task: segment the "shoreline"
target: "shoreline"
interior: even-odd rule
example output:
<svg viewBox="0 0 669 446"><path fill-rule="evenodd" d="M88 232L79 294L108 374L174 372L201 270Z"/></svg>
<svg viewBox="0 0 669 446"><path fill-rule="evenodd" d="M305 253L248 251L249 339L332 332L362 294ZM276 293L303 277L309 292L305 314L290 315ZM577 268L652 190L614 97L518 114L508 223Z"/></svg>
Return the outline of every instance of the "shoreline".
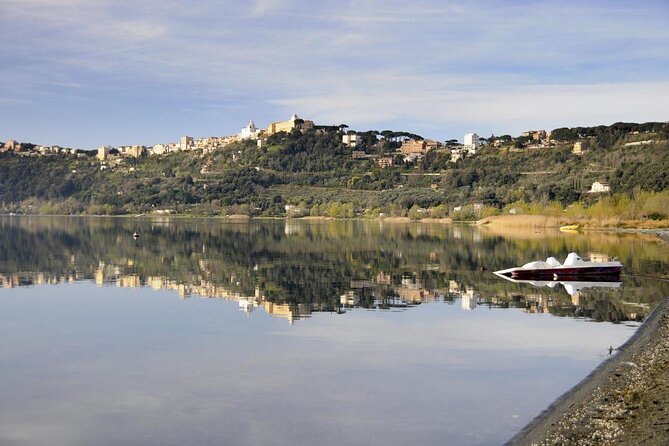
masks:
<svg viewBox="0 0 669 446"><path fill-rule="evenodd" d="M544 229L558 230L561 224L557 219L553 217L534 215L510 215L487 217L477 221L461 221L448 218L426 218L413 220L408 217L383 217L367 218L363 217L343 218L320 216L290 217L278 217L262 216L250 217L244 214L220 215L174 214L123 214L119 215L57 214L6 214L0 213L0 217L63 217L88 218L152 219L174 219L178 220L199 219L205 219L218 220L235 223L247 223L253 221L275 221L279 220L290 221L322 222L339 221L374 221L382 223L401 224L419 223L424 224L458 225L475 226L496 232L503 231L500 235L504 235L503 230L531 229L535 230ZM653 228L641 227L636 228L607 226L591 226L589 224L581 227L577 232L592 232L642 234L656 235L662 242L669 243L669 226Z"/></svg>
<svg viewBox="0 0 669 446"><path fill-rule="evenodd" d="M292 220L315 221L374 221L404 223L431 223L468 225L489 228L497 228L502 227L519 229L523 228L548 229L558 229L569 222L553 217L541 215L500 215L488 217L478 220L454 220L449 217L440 218L430 217L418 219L412 219L408 217L365 217L361 216L344 218L325 216L309 216L297 217L275 216L249 216L245 214L217 215L178 213L170 214L157 214L153 213L131 214L76 214L0 213L0 217L51 217L104 218L154 218L161 219L165 218L186 219L250 220ZM669 224L659 226L643 224L652 221L624 220L619 222L620 226L613 226L604 221L588 220L577 224L580 232L599 231L629 233L645 233L654 234L663 232L669 234ZM637 225L635 228L625 225ZM598 221L602 225L595 225ZM667 223L666 219L662 223Z"/></svg>
<svg viewBox="0 0 669 446"><path fill-rule="evenodd" d="M627 342L617 349L616 353L601 364L579 383L561 396L507 442L508 446L524 445L553 446L570 444L587 445L617 444L622 445L669 445L669 408L669 378L669 296L656 307Z"/></svg>

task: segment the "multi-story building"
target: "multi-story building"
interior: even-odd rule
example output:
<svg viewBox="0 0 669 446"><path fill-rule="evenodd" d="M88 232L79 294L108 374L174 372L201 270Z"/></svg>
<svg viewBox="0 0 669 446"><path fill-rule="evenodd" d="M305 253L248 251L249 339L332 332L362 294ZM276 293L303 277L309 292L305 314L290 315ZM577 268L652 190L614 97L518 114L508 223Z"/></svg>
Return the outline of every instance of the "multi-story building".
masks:
<svg viewBox="0 0 669 446"><path fill-rule="evenodd" d="M480 143L478 134L474 133L468 133L464 135L464 149L473 155L481 145Z"/></svg>
<svg viewBox="0 0 669 446"><path fill-rule="evenodd" d="M522 136L528 137L537 142L543 141L543 140L547 139L548 133L544 130L529 130L522 133Z"/></svg>
<svg viewBox="0 0 669 446"><path fill-rule="evenodd" d="M572 151L573 154L581 155L586 148L587 148L587 144L583 141L578 141L574 143Z"/></svg>
<svg viewBox="0 0 669 446"><path fill-rule="evenodd" d="M4 146L5 150L12 150L16 152L18 152L22 151L22 144L18 142L15 140L9 140L7 141L6 141Z"/></svg>
<svg viewBox="0 0 669 446"><path fill-rule="evenodd" d="M183 136L180 138L179 145L179 150L184 151L188 150L192 150L193 146L193 138L189 136Z"/></svg>
<svg viewBox="0 0 669 446"><path fill-rule="evenodd" d="M108 146L103 146L99 148L98 147L96 158L101 161L105 161L108 158L109 154L110 147Z"/></svg>
<svg viewBox="0 0 669 446"><path fill-rule="evenodd" d="M167 153L171 150L169 148L170 144L164 144L160 143L162 144L156 144L151 147L148 151L150 155L162 155Z"/></svg>
<svg viewBox="0 0 669 446"><path fill-rule="evenodd" d="M269 125L266 131L268 136L282 131L289 132L294 129L303 130L313 129L314 125L313 121L303 119L299 118L295 113L289 120L285 121L274 122Z"/></svg>
<svg viewBox="0 0 669 446"><path fill-rule="evenodd" d="M428 140L413 140L409 139L404 141L401 146L400 150L404 155L419 154L425 154L430 151L438 148L440 144L436 141Z"/></svg>
<svg viewBox="0 0 669 446"><path fill-rule="evenodd" d="M423 140L412 140L410 139L403 142L400 148L400 150L403 154L408 155L416 153L421 154L425 153L425 146Z"/></svg>
<svg viewBox="0 0 669 446"><path fill-rule="evenodd" d="M126 156L135 157L133 158L138 158L145 154L145 148L142 146L138 145L134 145L126 148L125 153Z"/></svg>
<svg viewBox="0 0 669 446"><path fill-rule="evenodd" d="M356 134L346 134L342 135L342 142L345 144L349 147L356 147L357 145L358 139L358 135Z"/></svg>

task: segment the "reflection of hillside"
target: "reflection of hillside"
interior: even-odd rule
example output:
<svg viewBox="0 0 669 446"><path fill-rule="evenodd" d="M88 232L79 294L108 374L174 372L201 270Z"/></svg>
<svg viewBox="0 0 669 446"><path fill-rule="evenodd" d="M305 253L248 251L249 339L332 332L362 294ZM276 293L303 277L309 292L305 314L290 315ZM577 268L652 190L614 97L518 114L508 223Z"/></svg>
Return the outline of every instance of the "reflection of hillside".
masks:
<svg viewBox="0 0 669 446"><path fill-rule="evenodd" d="M640 320L651 308L646 304L622 301L619 290L612 294L610 290L585 289L569 294L559 289L535 289L530 292L520 289L507 290L489 295L482 294L470 285L464 285L454 280L442 280L445 285L442 289L427 289L416 276L403 276L396 282L389 280L390 274L381 271L374 280L350 280L348 289L337 297L331 296L312 302L276 298L274 289L257 285L251 294L245 294L233 279L227 287L194 276L190 282L183 282L160 276L145 276L121 273L119 267L101 265L93 275L75 274L67 276L50 276L44 273L28 273L9 275L0 275L0 283L6 288L24 286L69 283L79 280L94 280L99 286L110 285L133 288L148 287L154 290L166 290L175 292L182 300L193 296L238 302L239 309L249 314L259 307L272 316L285 318L290 322L308 317L315 312L343 312L347 309L357 308L376 309L405 309L428 302L444 302L451 303L459 299L462 310L473 310L480 306L520 309L529 313L552 313L559 316L584 317L606 321Z"/></svg>
<svg viewBox="0 0 669 446"><path fill-rule="evenodd" d="M269 314L285 317L290 321L306 317L315 311L342 312L348 308L405 309L426 302L452 302L458 298L463 309L474 309L479 305L521 308L529 312L546 312L568 316L588 316L604 320L637 319L669 292L667 284L626 279L624 293L584 294L583 300L576 303L562 290L536 290L499 282L488 271L520 263L518 259L545 258L548 249L558 254L570 250L616 255L629 251L642 258L636 263L643 273L666 265L667 255L652 245L625 238L592 243L585 239L572 240L559 236L543 245L537 241L509 241L495 236L487 237L471 226L383 225L376 222L267 222L229 225L216 220L156 220L96 218L0 218L0 273L3 286L32 285L94 279L99 284L171 290L183 298L192 295L236 301L247 313L261 307ZM131 237L135 230L141 235L137 241Z"/></svg>

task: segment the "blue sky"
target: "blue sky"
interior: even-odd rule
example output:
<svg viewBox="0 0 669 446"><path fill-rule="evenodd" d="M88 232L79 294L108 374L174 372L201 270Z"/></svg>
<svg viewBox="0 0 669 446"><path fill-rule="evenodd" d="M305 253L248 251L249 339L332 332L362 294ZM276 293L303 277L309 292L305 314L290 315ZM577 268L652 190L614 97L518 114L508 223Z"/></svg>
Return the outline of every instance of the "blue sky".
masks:
<svg viewBox="0 0 669 446"><path fill-rule="evenodd" d="M102 145L146 144L175 141L182 135L217 136L235 133L252 118L261 127L296 113L319 124L347 124L353 129L406 130L434 139L458 138L472 130L482 135L516 133L532 128L608 124L618 121L667 121L669 116L669 1L522 1L374 0L299 2L295 0L197 1L153 0L1 0L0 5L0 138L89 149Z"/></svg>

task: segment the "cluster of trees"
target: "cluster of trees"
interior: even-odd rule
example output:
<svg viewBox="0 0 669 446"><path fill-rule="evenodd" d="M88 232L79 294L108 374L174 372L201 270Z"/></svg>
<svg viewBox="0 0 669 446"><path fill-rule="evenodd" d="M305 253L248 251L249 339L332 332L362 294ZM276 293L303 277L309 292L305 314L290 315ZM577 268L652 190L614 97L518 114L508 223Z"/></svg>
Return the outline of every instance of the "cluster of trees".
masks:
<svg viewBox="0 0 669 446"><path fill-rule="evenodd" d="M559 141L573 142L580 139L589 138L595 139L599 148L608 148L620 139L626 135L634 133L655 133L663 135L665 138L669 136L669 124L664 122L630 123L619 122L608 126L578 127L570 128L564 127L553 130L551 134L551 139Z"/></svg>

